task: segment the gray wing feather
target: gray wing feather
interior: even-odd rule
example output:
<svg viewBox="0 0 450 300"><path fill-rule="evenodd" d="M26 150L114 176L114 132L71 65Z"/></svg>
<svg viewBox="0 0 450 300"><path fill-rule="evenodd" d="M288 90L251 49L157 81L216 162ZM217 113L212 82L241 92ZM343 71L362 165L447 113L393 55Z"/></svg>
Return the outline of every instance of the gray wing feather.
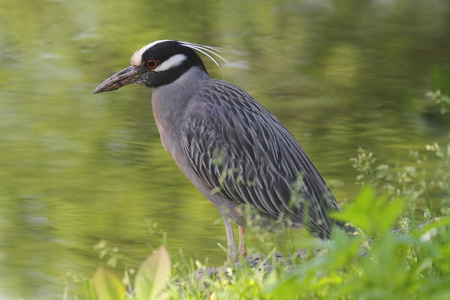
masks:
<svg viewBox="0 0 450 300"><path fill-rule="evenodd" d="M211 80L207 86L203 87L189 103L181 135L182 146L191 167L206 187L221 193L231 201L241 204L248 204L265 214L277 219L282 213L296 225L308 223L312 232L322 237L329 237L332 224L326 213L331 210L339 210L339 206L320 175L299 144L284 126L269 112L244 91L233 85L223 81Z"/></svg>

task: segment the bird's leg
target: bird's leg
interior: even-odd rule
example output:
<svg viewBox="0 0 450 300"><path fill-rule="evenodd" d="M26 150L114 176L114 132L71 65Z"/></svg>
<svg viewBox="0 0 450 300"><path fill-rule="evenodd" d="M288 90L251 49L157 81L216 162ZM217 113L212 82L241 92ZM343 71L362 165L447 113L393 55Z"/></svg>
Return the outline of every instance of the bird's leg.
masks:
<svg viewBox="0 0 450 300"><path fill-rule="evenodd" d="M228 263L231 263L232 261L237 262L238 260L238 254L235 243L231 220L229 217L223 217L223 219L226 231L227 239L228 250L227 255L227 259Z"/></svg>
<svg viewBox="0 0 450 300"><path fill-rule="evenodd" d="M246 258L247 256L247 254L245 242L245 232L243 227L241 226L239 226L239 249L238 247L239 254L241 257Z"/></svg>

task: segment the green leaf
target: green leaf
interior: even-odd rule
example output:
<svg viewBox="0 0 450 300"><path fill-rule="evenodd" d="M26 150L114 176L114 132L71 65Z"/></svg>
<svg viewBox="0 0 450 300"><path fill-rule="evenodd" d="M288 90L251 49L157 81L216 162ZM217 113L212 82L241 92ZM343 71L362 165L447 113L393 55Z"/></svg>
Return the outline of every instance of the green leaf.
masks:
<svg viewBox="0 0 450 300"><path fill-rule="evenodd" d="M384 232L393 224L400 214L405 203L401 199L396 199L389 203L386 196L376 197L374 189L368 186L366 186L358 196L355 202L342 213L333 213L332 217L338 220L351 222L358 227L362 229L365 233L370 235Z"/></svg>
<svg viewBox="0 0 450 300"><path fill-rule="evenodd" d="M171 267L171 261L168 253L164 246L161 246L150 256L146 260L140 267L137 273L135 281L136 293L138 299L143 300L150 300L157 299L160 292L164 287L170 277Z"/></svg>
<svg viewBox="0 0 450 300"><path fill-rule="evenodd" d="M119 279L114 275L103 267L99 267L94 275L93 282L95 290L99 299L102 300L116 300L114 299L120 300L124 299L126 292L125 288Z"/></svg>

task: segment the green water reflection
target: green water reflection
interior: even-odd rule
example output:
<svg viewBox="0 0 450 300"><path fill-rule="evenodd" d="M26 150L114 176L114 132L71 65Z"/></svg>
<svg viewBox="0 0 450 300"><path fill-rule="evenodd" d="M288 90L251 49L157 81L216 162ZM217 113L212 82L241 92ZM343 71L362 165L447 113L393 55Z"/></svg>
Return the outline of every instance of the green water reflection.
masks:
<svg viewBox="0 0 450 300"><path fill-rule="evenodd" d="M127 66L132 52L153 40L170 38L223 47L223 56L231 63L220 70L210 61L205 61L212 76L225 79L244 88L279 118L300 142L328 182L341 182L333 190L338 200L353 199L359 188L354 185L355 173L349 160L360 146L375 152L381 162L409 162L408 149L422 150L425 144L448 141L449 122L424 96L426 91L439 88L445 93L450 93L450 5L448 1L255 1L56 1L0 0L0 228L0 295L19 295L26 290L42 298L59 293L58 279L68 270L91 275L100 262L92 246L103 238L120 247L132 264L136 264L161 243L160 237L148 234L146 219L154 220L168 235L168 248L175 257L181 247L187 257L209 258L213 263L220 264L226 256L216 243L226 244L224 231L217 212L191 185L163 149L151 114L150 91L138 86L128 87L109 94L92 95L92 90L111 74Z"/></svg>

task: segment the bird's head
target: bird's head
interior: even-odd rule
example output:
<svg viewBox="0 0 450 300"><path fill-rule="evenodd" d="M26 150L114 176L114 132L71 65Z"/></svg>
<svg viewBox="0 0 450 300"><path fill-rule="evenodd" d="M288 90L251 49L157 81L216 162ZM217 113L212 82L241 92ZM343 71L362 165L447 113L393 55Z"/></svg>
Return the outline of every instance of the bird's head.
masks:
<svg viewBox="0 0 450 300"><path fill-rule="evenodd" d="M136 51L131 58L131 66L113 75L98 86L92 93L98 93L116 90L123 86L136 83L149 87L156 87L171 83L181 76L192 67L197 67L207 73L206 69L202 61L195 51L202 53L211 58L217 65L217 63L211 55L214 55L224 60L221 56L217 54L218 48L172 40L160 40L149 44Z"/></svg>

